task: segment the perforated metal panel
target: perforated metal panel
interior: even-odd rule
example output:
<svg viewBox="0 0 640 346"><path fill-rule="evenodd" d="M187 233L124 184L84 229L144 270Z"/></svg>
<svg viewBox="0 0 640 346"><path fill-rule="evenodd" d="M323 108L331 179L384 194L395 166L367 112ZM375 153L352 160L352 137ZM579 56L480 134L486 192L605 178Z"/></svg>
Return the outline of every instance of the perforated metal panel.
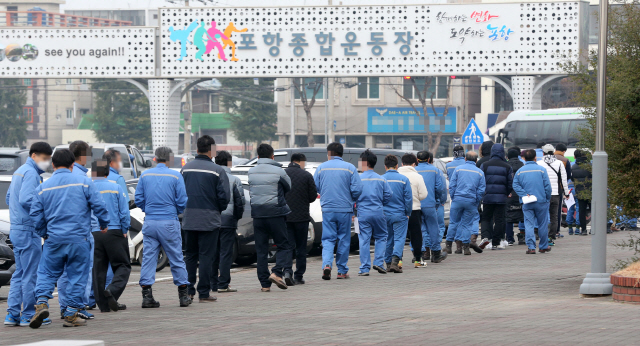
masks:
<svg viewBox="0 0 640 346"><path fill-rule="evenodd" d="M532 101L533 91L536 85L536 78L531 76L520 76L511 78L512 84L513 102L514 110L531 109Z"/></svg>
<svg viewBox="0 0 640 346"><path fill-rule="evenodd" d="M150 115L152 135L152 143L154 150L159 147L164 146L170 147L177 156L178 150L180 114L180 91L176 92L170 97L169 93L172 88L177 82L166 79L151 79L148 84L149 88L149 95Z"/></svg>
<svg viewBox="0 0 640 346"><path fill-rule="evenodd" d="M72 77L153 77L155 73L155 28L78 28L52 29L40 28L34 29L10 28L0 29L0 77L32 77L49 78Z"/></svg>
<svg viewBox="0 0 640 346"><path fill-rule="evenodd" d="M260 76L361 76L443 75L460 74L481 75L558 74L558 63L570 56L576 55L587 37L585 30L588 22L586 2L555 2L551 3L452 4L413 6L291 7L247 8L192 8L160 9L161 75L165 77L235 76L241 77ZM223 56L219 45L224 45Z"/></svg>

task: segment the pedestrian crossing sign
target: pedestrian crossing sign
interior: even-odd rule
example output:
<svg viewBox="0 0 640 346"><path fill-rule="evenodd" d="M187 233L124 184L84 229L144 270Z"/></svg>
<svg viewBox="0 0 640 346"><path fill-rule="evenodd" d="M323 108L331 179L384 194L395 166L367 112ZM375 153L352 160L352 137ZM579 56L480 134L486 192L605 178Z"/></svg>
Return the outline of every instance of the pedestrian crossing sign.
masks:
<svg viewBox="0 0 640 346"><path fill-rule="evenodd" d="M482 144L484 140L484 136L481 132L476 123L474 119L471 119L466 129L463 134L462 139L462 144Z"/></svg>

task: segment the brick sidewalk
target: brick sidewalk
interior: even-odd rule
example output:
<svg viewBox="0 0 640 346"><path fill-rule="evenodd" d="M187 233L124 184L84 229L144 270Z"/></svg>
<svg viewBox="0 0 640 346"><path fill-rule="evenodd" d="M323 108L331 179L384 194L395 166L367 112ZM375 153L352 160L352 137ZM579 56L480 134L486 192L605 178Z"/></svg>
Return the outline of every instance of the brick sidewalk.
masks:
<svg viewBox="0 0 640 346"><path fill-rule="evenodd" d="M514 246L502 251L488 251L470 256L452 255L444 262L421 269L407 268L403 274L372 274L368 277L357 277L357 255L349 259L351 280L335 280L321 281L321 263L317 257L310 258L306 285L293 287L285 291L273 287L271 293L261 293L254 268L232 274L232 285L241 292L229 294L218 294L219 301L212 304L195 303L189 308L178 308L177 290L169 280L154 285L155 298L161 302L161 309L140 309L141 295L138 287L129 287L121 299L130 309L119 313L98 314L88 327L69 329L61 327L61 320L54 318L54 324L37 330L26 328L0 328L0 345L10 345L52 339L103 339L107 345L122 344L142 344L151 345L186 344L265 345L278 343L298 345L319 344L432 344L542 344L630 345L639 343L640 306L613 302L611 297L584 299L579 297L578 290L584 276L590 269L590 237L568 236L559 240L550 254L525 255L526 246ZM627 257L613 246L608 246L609 265L617 257ZM627 231L609 236L609 244L628 238ZM50 307L55 313L58 308L55 299ZM405 248L405 260L410 260L411 254ZM0 293L6 296L6 287Z"/></svg>

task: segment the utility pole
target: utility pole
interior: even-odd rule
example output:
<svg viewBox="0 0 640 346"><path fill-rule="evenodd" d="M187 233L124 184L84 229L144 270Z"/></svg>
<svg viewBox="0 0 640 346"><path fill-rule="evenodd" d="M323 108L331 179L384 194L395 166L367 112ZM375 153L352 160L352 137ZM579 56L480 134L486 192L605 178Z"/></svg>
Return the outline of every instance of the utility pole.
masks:
<svg viewBox="0 0 640 346"><path fill-rule="evenodd" d="M191 130L192 108L192 104L191 91L189 90L186 94L186 100L183 113L184 113L184 148L183 153L185 154L190 153L191 149Z"/></svg>
<svg viewBox="0 0 640 346"><path fill-rule="evenodd" d="M610 275L606 269L606 255L607 235L606 228L607 222L608 156L605 150L605 124L606 102L606 72L608 21L608 0L600 0L599 36L597 78L596 130L595 143L595 151L593 155L593 162L592 211L593 220L592 225L592 231L591 266L591 273L587 273L580 287L580 294L587 295L611 295L613 286L610 282Z"/></svg>
<svg viewBox="0 0 640 346"><path fill-rule="evenodd" d="M327 84L328 84L327 91L328 95L327 99L328 107L328 117L327 115L328 127L327 134L328 138L326 142L327 145L335 140L333 127L334 119L334 78L330 77Z"/></svg>
<svg viewBox="0 0 640 346"><path fill-rule="evenodd" d="M290 88L290 97L291 109L290 130L289 147L292 148L295 146L295 91L295 87L294 80L295 79L291 78L290 83L291 83Z"/></svg>

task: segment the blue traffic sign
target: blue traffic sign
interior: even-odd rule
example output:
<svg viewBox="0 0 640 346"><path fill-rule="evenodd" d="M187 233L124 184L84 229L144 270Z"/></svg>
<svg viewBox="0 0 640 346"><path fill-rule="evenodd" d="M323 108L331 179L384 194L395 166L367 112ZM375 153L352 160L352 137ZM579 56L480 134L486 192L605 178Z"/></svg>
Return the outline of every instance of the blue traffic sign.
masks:
<svg viewBox="0 0 640 346"><path fill-rule="evenodd" d="M484 140L484 136L481 132L476 123L474 119L471 119L466 129L463 134L462 139L462 144L482 144Z"/></svg>

